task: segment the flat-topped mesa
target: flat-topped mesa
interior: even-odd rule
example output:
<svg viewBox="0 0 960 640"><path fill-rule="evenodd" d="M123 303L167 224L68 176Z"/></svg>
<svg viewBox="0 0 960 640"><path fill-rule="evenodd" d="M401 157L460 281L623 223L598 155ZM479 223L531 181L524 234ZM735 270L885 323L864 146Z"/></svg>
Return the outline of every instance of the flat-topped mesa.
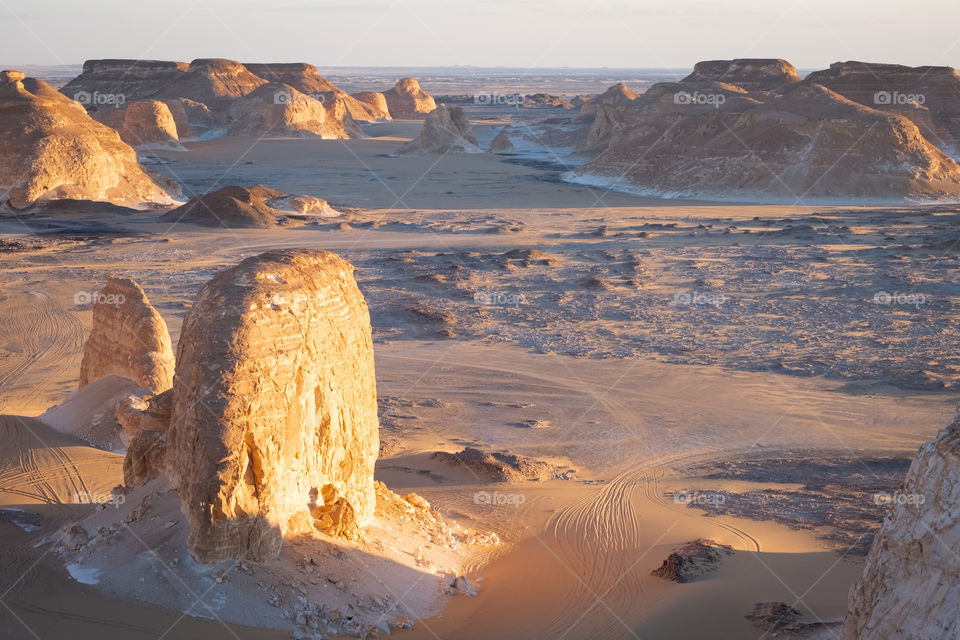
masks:
<svg viewBox="0 0 960 640"><path fill-rule="evenodd" d="M111 375L125 377L155 394L172 387L174 368L173 352L166 323L149 301L140 286L131 279L110 277L106 286L95 294L88 294L94 301L92 330L85 344L80 372L79 386L83 387L96 380Z"/></svg>
<svg viewBox="0 0 960 640"><path fill-rule="evenodd" d="M890 509L868 555L862 578L850 589L844 631L847 640L875 639L960 638L960 560L956 552L960 544L960 411L949 426L940 432L935 440L922 446L898 492L889 498Z"/></svg>
<svg viewBox="0 0 960 640"><path fill-rule="evenodd" d="M182 509L190 525L190 552L201 563L239 557L260 561L278 556L284 535L318 528L348 535L374 516L376 501L373 473L380 444L370 314L353 276L353 266L330 252L306 250L282 250L251 257L217 275L202 287L184 321L178 348L171 426L167 436L167 477L180 494Z"/></svg>
<svg viewBox="0 0 960 640"><path fill-rule="evenodd" d="M395 86L384 93L391 118L408 119L423 118L437 107L433 97L422 90L418 81L413 78L405 78L398 81Z"/></svg>
<svg viewBox="0 0 960 640"><path fill-rule="evenodd" d="M960 150L960 75L955 68L943 66L929 66L911 67L900 65L848 61L833 63L828 69L812 72L802 81L807 84L820 84L854 101L880 110L893 112L911 119L920 129L926 137L943 149L955 152Z"/></svg>
<svg viewBox="0 0 960 640"><path fill-rule="evenodd" d="M135 151L120 139L116 131L93 120L81 105L58 92L41 80L26 77L20 72L6 71L0 84L0 189L7 189L9 201L14 208L23 209L42 199L72 199L105 201L122 206L139 207L145 204L171 204L180 191L178 184L148 175L138 163Z"/></svg>
<svg viewBox="0 0 960 640"><path fill-rule="evenodd" d="M697 62L692 72L681 82L696 82L711 81L734 85L750 91L758 90L765 91L776 90L800 81L795 67L787 61L780 59L735 59L731 60L718 60Z"/></svg>
<svg viewBox="0 0 960 640"><path fill-rule="evenodd" d="M476 153L481 151L477 146L477 140L473 133L471 125L464 110L460 107L450 107L442 104L427 116L417 138L402 146L397 152L402 155L410 155L428 153L446 154L453 153Z"/></svg>
<svg viewBox="0 0 960 640"><path fill-rule="evenodd" d="M119 59L105 59L84 61L82 73L63 86L60 90L64 95L80 102L91 111L104 105L100 101L108 100L110 96L122 95L124 102L150 98L183 77L190 66L183 62L147 60Z"/></svg>

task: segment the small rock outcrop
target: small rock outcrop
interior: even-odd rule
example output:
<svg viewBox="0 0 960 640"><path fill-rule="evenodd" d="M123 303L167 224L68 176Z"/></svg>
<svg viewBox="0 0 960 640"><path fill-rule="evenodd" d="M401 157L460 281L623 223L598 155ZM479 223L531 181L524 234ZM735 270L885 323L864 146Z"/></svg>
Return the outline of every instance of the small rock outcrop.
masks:
<svg viewBox="0 0 960 640"><path fill-rule="evenodd" d="M171 427L167 437L167 477L178 490L190 528L190 551L199 562L210 562L230 558L264 560L277 557L285 534L320 528L350 535L373 517L376 504L373 474L380 441L369 311L353 277L353 266L330 252L286 249L252 257L218 274L202 287L185 319L178 348Z"/></svg>
<svg viewBox="0 0 960 640"><path fill-rule="evenodd" d="M106 286L95 294L91 294L94 302L92 331L85 344L80 373L79 387L83 387L94 381L109 375L116 375L133 380L137 385L154 393L164 391L172 386L174 361L170 338L166 323L149 301L141 288L131 279L110 277Z"/></svg>
<svg viewBox="0 0 960 640"><path fill-rule="evenodd" d="M402 146L397 153L404 155L412 155L428 153L446 154L453 153L477 153L481 151L477 145L477 139L473 133L471 125L464 110L460 107L449 107L441 105L426 117L420 133L417 138Z"/></svg>
<svg viewBox="0 0 960 640"><path fill-rule="evenodd" d="M403 119L410 119L423 118L437 108L434 98L421 89L419 82L413 78L405 78L400 80L390 89L383 94L388 106L389 113L392 118Z"/></svg>
<svg viewBox="0 0 960 640"><path fill-rule="evenodd" d="M136 152L122 140L116 131L92 119L81 105L58 92L44 82L15 71L2 71L0 75L0 190L6 190L11 207L24 209L39 200L64 199L104 201L122 206L138 208L146 204L170 204L180 194L179 184L149 175L138 163Z"/></svg>
<svg viewBox="0 0 960 640"><path fill-rule="evenodd" d="M517 482L548 479L555 475L555 467L546 462L514 454L503 452L488 453L471 447L468 447L457 453L441 452L434 452L431 457L453 467L460 467L466 469L480 478L493 482Z"/></svg>
<svg viewBox="0 0 960 640"><path fill-rule="evenodd" d="M668 556L660 567L652 572L652 575L680 583L691 582L718 569L723 558L733 554L732 548L707 539L698 539L688 543L677 549Z"/></svg>
<svg viewBox="0 0 960 640"><path fill-rule="evenodd" d="M890 510L869 552L862 577L850 590L844 632L847 640L902 640L950 638L960 637L960 559L957 555L960 542L960 411L949 426L940 432L935 440L922 446L898 492L892 497Z"/></svg>
<svg viewBox="0 0 960 640"><path fill-rule="evenodd" d="M352 94L352 97L364 105L365 107L375 119L379 120L383 119L387 120L391 119L389 108L386 98L383 93L366 91ZM365 118L354 116L358 120L362 120Z"/></svg>
<svg viewBox="0 0 960 640"><path fill-rule="evenodd" d="M492 153L506 153L514 150L514 146L508 134L507 127L503 127L490 143L489 150Z"/></svg>
<svg viewBox="0 0 960 640"><path fill-rule="evenodd" d="M184 223L210 227L239 228L267 228L275 226L295 217L301 220L335 217L340 214L324 200L311 196L293 196L259 185L251 187L227 186L210 193L199 196L159 217L159 221L173 224Z"/></svg>

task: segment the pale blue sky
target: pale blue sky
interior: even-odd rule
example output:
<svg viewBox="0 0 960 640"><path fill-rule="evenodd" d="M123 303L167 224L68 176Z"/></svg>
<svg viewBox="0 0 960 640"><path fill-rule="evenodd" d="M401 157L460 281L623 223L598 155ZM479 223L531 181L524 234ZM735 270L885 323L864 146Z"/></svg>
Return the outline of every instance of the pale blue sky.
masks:
<svg viewBox="0 0 960 640"><path fill-rule="evenodd" d="M800 68L822 67L833 61L853 59L910 64L960 65L960 3L956 0L663 0L477 0L466 2L455 0L0 0L0 65L79 63L86 59L110 57L190 60L199 57L224 57L247 61L307 61L321 66L434 66L457 65L528 67L662 67L684 70L700 59L743 57L784 57Z"/></svg>

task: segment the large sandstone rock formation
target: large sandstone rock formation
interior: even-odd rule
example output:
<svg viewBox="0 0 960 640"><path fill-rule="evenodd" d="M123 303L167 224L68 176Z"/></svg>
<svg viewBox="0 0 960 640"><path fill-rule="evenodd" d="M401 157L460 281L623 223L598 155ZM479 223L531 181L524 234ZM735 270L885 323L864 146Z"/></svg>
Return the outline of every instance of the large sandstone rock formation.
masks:
<svg viewBox="0 0 960 640"><path fill-rule="evenodd" d="M705 82L717 82L734 85L749 91L771 91L781 89L800 81L795 67L787 61L780 59L736 59L732 60L718 60L697 62L691 74L681 81L686 83Z"/></svg>
<svg viewBox="0 0 960 640"><path fill-rule="evenodd" d="M93 309L93 326L84 348L80 374L79 386L83 387L96 380L109 375L116 375L130 379L140 386L154 393L170 388L172 384L174 365L170 336L165 322L149 301L141 288L131 279L110 277L106 286L96 294Z"/></svg>
<svg viewBox="0 0 960 640"><path fill-rule="evenodd" d="M293 87L302 93L315 98L329 95L336 99L342 100L354 120L370 122L390 117L384 102L382 106L374 103L377 99L373 97L368 100L348 94L319 74L315 66L304 63L250 64L245 66L254 74L271 82L280 82ZM370 94L376 96L382 94Z"/></svg>
<svg viewBox="0 0 960 640"><path fill-rule="evenodd" d="M283 535L319 526L335 533L355 535L355 526L373 517L376 502L373 475L379 444L373 350L368 309L352 275L353 266L333 254L321 251L285 250L252 257L219 274L202 287L184 322L178 348L171 428L167 438L169 480L178 491L190 526L190 551L197 560L207 562L230 558L268 559L278 555Z"/></svg>
<svg viewBox="0 0 960 640"><path fill-rule="evenodd" d="M210 193L199 196L159 217L159 221L173 224L185 223L211 227L238 228L268 228L294 217L301 219L336 217L339 213L330 207L326 201L310 196L293 196L259 185L253 187L227 186Z"/></svg>
<svg viewBox="0 0 960 640"><path fill-rule="evenodd" d="M938 146L955 154L960 152L960 74L951 67L917 67L849 61L833 63L829 69L813 72L804 79L804 83L822 85L854 101L877 109L894 113L907 117L917 125L925 137Z"/></svg>
<svg viewBox="0 0 960 640"><path fill-rule="evenodd" d="M383 94L388 105L389 113L392 118L407 119L423 118L437 108L434 98L421 89L418 81L413 78L405 78L400 80L390 89Z"/></svg>
<svg viewBox="0 0 960 640"><path fill-rule="evenodd" d="M360 136L359 132L346 109L336 112L335 103L328 108L326 102L311 97L286 84L270 82L261 86L231 104L227 113L228 130L230 135L243 135L256 136L271 135L316 136L326 139L343 139Z"/></svg>
<svg viewBox="0 0 960 640"><path fill-rule="evenodd" d="M658 83L619 111L602 105L582 151L595 157L578 172L596 183L630 185L645 193L670 196L747 199L779 198L792 202L808 198L857 198L867 200L935 200L960 198L960 166L928 140L910 120L856 103L819 85L794 82L792 73L780 63L758 66L734 61L726 65L715 63L699 67L690 78L716 77L743 82L743 86L713 80L687 79L679 83Z"/></svg>
<svg viewBox="0 0 960 640"><path fill-rule="evenodd" d="M471 125L464 110L460 107L449 107L441 105L426 117L418 137L402 146L397 152L402 155L409 155L425 153L436 153L440 154L457 153L476 153L481 151L477 146L477 140L473 133Z"/></svg>
<svg viewBox="0 0 960 640"><path fill-rule="evenodd" d="M30 78L17 71L0 71L0 189L7 189L10 204L16 208L24 208L41 199L71 199L104 201L127 207L139 207L146 203L170 204L179 193L179 185L148 175L138 163L135 151L122 140L116 131L93 120L81 105L56 91L42 81Z"/></svg>
<svg viewBox="0 0 960 640"><path fill-rule="evenodd" d="M138 100L116 108L95 110L91 114L96 120L118 131L122 140L131 146L138 147L153 145L176 145L179 139L176 121L167 103L154 100Z"/></svg>
<svg viewBox="0 0 960 640"><path fill-rule="evenodd" d="M844 629L846 639L853 640L934 640L960 637L960 558L957 554L960 547L960 411L949 426L940 432L934 441L923 445L911 466L904 484L892 498L892 506L871 548L862 577L851 589Z"/></svg>
<svg viewBox="0 0 960 640"><path fill-rule="evenodd" d="M90 112L102 109L101 97L121 96L122 104L150 99L166 104L176 124L180 139L229 134L240 135L320 135L326 138L359 137L361 132L348 114L355 111L365 119L376 119L376 110L353 98L318 75L314 66L303 64L250 65L265 75L261 76L239 62L223 59L199 59L189 63L125 60L87 61L82 74L63 87L63 94L83 96ZM326 111L320 107L326 102Z"/></svg>
<svg viewBox="0 0 960 640"><path fill-rule="evenodd" d="M354 98L364 104L365 106L376 119L391 119L389 108L385 95L379 92L365 91L352 94ZM357 119L361 120L364 118L360 118L353 116Z"/></svg>

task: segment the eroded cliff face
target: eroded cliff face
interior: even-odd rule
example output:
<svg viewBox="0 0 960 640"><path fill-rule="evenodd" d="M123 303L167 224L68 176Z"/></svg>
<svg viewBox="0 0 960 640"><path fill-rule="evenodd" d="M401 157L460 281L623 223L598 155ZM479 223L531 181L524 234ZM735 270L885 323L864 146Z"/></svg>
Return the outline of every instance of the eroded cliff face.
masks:
<svg viewBox="0 0 960 640"><path fill-rule="evenodd" d="M207 562L229 558L268 559L278 555L284 534L320 528L336 535L356 536L356 527L373 518L376 502L372 472L380 448L372 341L368 309L353 277L353 267L331 252L289 250L261 254L217 275L201 289L184 322L178 349L171 427L167 437L167 476L178 491L191 529L189 550L198 561Z"/></svg>
<svg viewBox="0 0 960 640"><path fill-rule="evenodd" d="M81 105L58 92L42 81L26 77L19 71L0 71L0 188L7 188L10 205L21 210L42 199L73 199L103 201L134 208L147 204L172 204L180 192L178 185L152 177L138 164L136 152L122 140L116 131L92 119Z"/></svg>
<svg viewBox="0 0 960 640"><path fill-rule="evenodd" d="M937 640L960 637L960 460L960 411L934 441L922 446L900 490L893 498L891 508L871 548L862 577L851 589L844 629L847 640Z"/></svg>
<svg viewBox="0 0 960 640"><path fill-rule="evenodd" d="M110 277L106 286L94 295L92 331L85 344L80 373L79 387L83 387L94 381L109 375L116 375L130 379L153 394L171 388L174 371L174 363L170 337L165 321L151 304L141 288L131 279Z"/></svg>
<svg viewBox="0 0 960 640"><path fill-rule="evenodd" d="M701 61L696 64L691 74L684 78L682 82L718 82L735 85L749 91L759 90L766 91L781 89L800 81L795 66L782 59L735 59L731 60L723 60Z"/></svg>

